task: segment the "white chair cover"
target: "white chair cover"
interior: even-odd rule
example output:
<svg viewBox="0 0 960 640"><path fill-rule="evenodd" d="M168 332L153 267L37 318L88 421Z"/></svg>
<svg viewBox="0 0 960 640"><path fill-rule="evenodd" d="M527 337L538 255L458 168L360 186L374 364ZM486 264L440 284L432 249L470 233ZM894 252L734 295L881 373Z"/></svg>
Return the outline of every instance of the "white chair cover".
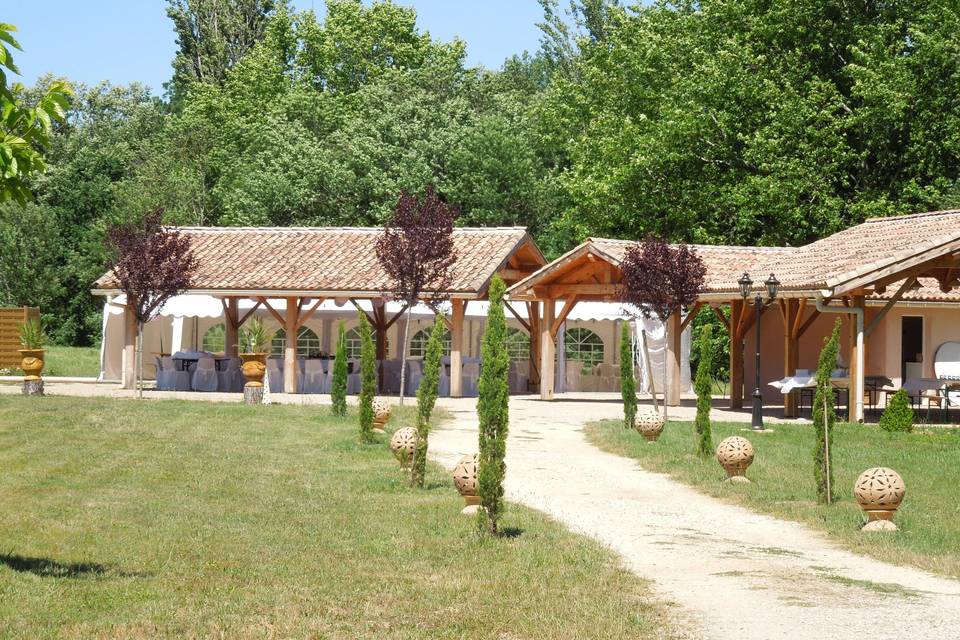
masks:
<svg viewBox="0 0 960 640"><path fill-rule="evenodd" d="M476 397L478 394L478 380L480 373L480 364L475 362L469 362L462 365L461 371L462 373L462 389L464 397Z"/></svg>
<svg viewBox="0 0 960 640"><path fill-rule="evenodd" d="M271 393L279 393L283 392L283 379L282 360L275 358L268 358L267 363L267 382Z"/></svg>
<svg viewBox="0 0 960 640"><path fill-rule="evenodd" d="M157 389L165 391L191 391L191 375L189 371L178 371L174 361L171 356L165 356L159 359L159 367L157 375Z"/></svg>
<svg viewBox="0 0 960 640"><path fill-rule="evenodd" d="M218 390L218 379L215 360L209 356L204 356L199 359L195 370L193 374L192 386L195 391L214 392Z"/></svg>
<svg viewBox="0 0 960 640"><path fill-rule="evenodd" d="M326 376L323 369L323 361L316 359L307 359L304 364L304 371L298 382L298 389L299 393L325 393L324 388L324 383Z"/></svg>
<svg viewBox="0 0 960 640"><path fill-rule="evenodd" d="M220 371L217 371L218 385L219 392L229 392L231 393L242 392L244 381L240 368L241 362L239 358L231 358L230 360L222 362Z"/></svg>

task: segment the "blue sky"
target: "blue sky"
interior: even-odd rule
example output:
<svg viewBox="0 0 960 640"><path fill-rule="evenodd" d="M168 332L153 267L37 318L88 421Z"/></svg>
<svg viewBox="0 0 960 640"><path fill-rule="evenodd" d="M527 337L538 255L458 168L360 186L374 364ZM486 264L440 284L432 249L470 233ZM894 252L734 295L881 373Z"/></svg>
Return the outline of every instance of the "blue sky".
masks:
<svg viewBox="0 0 960 640"><path fill-rule="evenodd" d="M172 74L170 64L175 52L175 36L165 12L167 4L164 0L16 0L3 7L0 21L14 24L19 30L17 37L24 50L14 57L23 75L16 79L30 85L42 74L49 72L89 84L105 80L118 84L140 81L152 87L155 93L162 93L162 85ZM536 23L543 17L537 0L397 0L398 4L416 7L420 29L428 30L435 39L450 40L457 35L467 43L469 64L498 68L510 54L537 50L540 36ZM324 9L324 0L293 0L298 9L315 8L319 15Z"/></svg>

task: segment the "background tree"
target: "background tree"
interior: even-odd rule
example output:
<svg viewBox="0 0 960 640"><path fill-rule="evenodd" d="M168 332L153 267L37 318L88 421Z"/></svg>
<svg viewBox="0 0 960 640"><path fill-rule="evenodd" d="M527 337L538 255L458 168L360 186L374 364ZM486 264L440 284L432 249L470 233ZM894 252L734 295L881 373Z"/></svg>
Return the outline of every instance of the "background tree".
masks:
<svg viewBox="0 0 960 640"><path fill-rule="evenodd" d="M634 368L633 343L631 339L630 323L624 321L622 328L620 347L620 366L621 392L624 408L624 427L628 429L634 428L637 406L636 384Z"/></svg>
<svg viewBox="0 0 960 640"><path fill-rule="evenodd" d="M836 368L841 320L837 318L830 338L826 340L820 353L816 378L816 390L812 414L816 442L813 453L815 465L814 472L818 502L830 504L833 500L833 470L828 443L833 441L831 437L836 418L833 401L833 388L831 384L832 371Z"/></svg>
<svg viewBox="0 0 960 640"><path fill-rule="evenodd" d="M636 307L646 318L655 315L666 328L669 318L675 313L681 313L683 309L692 307L703 285L706 269L700 257L684 243L673 247L662 239L649 236L642 242L629 246L621 265L622 277L620 291L621 300ZM664 396L663 413L667 417L667 369L666 346L669 336L665 336L663 383Z"/></svg>
<svg viewBox="0 0 960 640"><path fill-rule="evenodd" d="M510 359L506 346L507 329L503 305L505 285L500 276L494 276L489 287L489 306L482 346L482 367L478 385L479 451L478 491L483 509L478 511L478 519L480 526L495 536L498 532L498 524L504 510L503 487L506 470L505 459L509 420L509 391L508 380Z"/></svg>
<svg viewBox="0 0 960 640"><path fill-rule="evenodd" d="M156 209L143 216L141 220L112 227L108 230L108 239L111 256L109 265L110 270L126 297L126 304L136 320L137 328L136 356L137 360L136 378L139 396L142 397L142 333L144 324L154 318L166 301L189 288L197 262L192 252L189 237L181 234L176 229L162 227L163 209Z"/></svg>
<svg viewBox="0 0 960 640"><path fill-rule="evenodd" d="M359 320L361 351L361 388L358 403L359 407L358 412L361 441L367 443L374 442L373 429L374 412L373 403L377 390L376 355L371 327L365 313L361 311L357 313Z"/></svg>
<svg viewBox="0 0 960 640"><path fill-rule="evenodd" d="M52 81L45 91L28 105L19 94L23 90L19 84L8 86L7 73L19 74L19 70L14 62L11 49L22 50L14 35L16 26L0 23L0 202L13 199L22 205L33 196L27 182L28 177L46 170L43 153L49 143L54 124L65 121L71 90L64 81Z"/></svg>
<svg viewBox="0 0 960 640"><path fill-rule="evenodd" d="M438 314L436 318L428 341L423 363L423 374L417 392L417 403L418 407L417 422L417 440L411 472L411 485L420 487L424 487L429 432L431 428L431 416L438 394L438 389L443 351L443 344L447 331L443 317Z"/></svg>
<svg viewBox="0 0 960 640"><path fill-rule="evenodd" d="M348 377L348 370L344 324L341 320L338 325L338 332L331 389L332 413L337 416L345 416L347 407L346 397Z"/></svg>
<svg viewBox="0 0 960 640"><path fill-rule="evenodd" d="M270 17L279 9L285 9L287 2L283 0L168 0L167 15L173 22L178 50L173 62L174 74L169 87L174 101L181 100L194 83L222 85L229 71L262 37Z"/></svg>
<svg viewBox="0 0 960 640"><path fill-rule="evenodd" d="M697 454L703 457L710 457L714 453L712 438L710 416L712 401L712 391L713 379L711 374L712 370L713 349L712 336L712 325L705 325L701 331L697 341L699 356L695 379L695 390L697 397L697 409L695 421L695 429L697 437Z"/></svg>
<svg viewBox="0 0 960 640"><path fill-rule="evenodd" d="M442 299L450 287L452 266L457 258L452 236L454 222L459 212L456 207L444 203L431 185L422 199L408 193L402 193L392 216L377 239L376 250L378 261L390 279L393 296L406 304L406 316L401 351L400 405L404 404L406 349L413 306L424 296L433 301Z"/></svg>

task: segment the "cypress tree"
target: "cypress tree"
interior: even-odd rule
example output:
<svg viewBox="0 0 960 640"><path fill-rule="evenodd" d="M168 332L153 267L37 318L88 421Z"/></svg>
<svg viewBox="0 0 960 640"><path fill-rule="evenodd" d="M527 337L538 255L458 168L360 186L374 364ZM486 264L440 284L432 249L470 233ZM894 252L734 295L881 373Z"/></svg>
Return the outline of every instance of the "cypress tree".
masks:
<svg viewBox="0 0 960 640"><path fill-rule="evenodd" d="M417 425L417 439L411 471L411 486L424 487L426 462L431 415L437 398L444 338L447 331L442 316L437 315L427 346L423 364L423 373L417 392L417 404L418 408Z"/></svg>
<svg viewBox="0 0 960 640"><path fill-rule="evenodd" d="M365 313L359 311L361 350L361 389L359 399L359 424L361 440L367 443L374 442L373 429L374 412L373 407L373 401L377 391L376 352L370 324Z"/></svg>
<svg viewBox="0 0 960 640"><path fill-rule="evenodd" d="M348 368L347 366L346 349L346 341L343 320L339 324L333 374L331 394L332 396L332 414L338 416L345 416L347 407L346 399Z"/></svg>
<svg viewBox="0 0 960 640"><path fill-rule="evenodd" d="M634 366L633 353L629 323L624 322L622 326L620 353L620 367L621 391L624 408L624 428L633 429L637 408L636 383L634 372Z"/></svg>
<svg viewBox="0 0 960 640"><path fill-rule="evenodd" d="M816 439L816 444L813 452L815 464L814 471L818 502L830 504L833 500L833 470L827 444L832 432L836 419L833 401L833 389L831 385L831 375L836 365L841 321L837 318L831 337L827 339L820 353L816 379L816 391L812 413L812 418Z"/></svg>
<svg viewBox="0 0 960 640"><path fill-rule="evenodd" d="M891 398L879 421L879 426L883 429L890 432L913 432L914 415L908 394L903 389L899 389Z"/></svg>
<svg viewBox="0 0 960 640"><path fill-rule="evenodd" d="M505 458L509 419L508 413L509 393L508 383L509 357L506 347L507 329L503 306L505 284L498 275L492 279L489 289L489 308L482 348L482 370L478 384L479 444L479 456L478 491L483 509L478 513L478 525L496 536L498 532L498 523L503 511L503 483L505 475Z"/></svg>
<svg viewBox="0 0 960 640"><path fill-rule="evenodd" d="M698 341L699 357L695 381L695 390L697 397L697 410L695 424L697 439L697 454L707 458L713 454L713 450L710 417L712 394L712 381L711 374L713 356L712 333L712 325L707 324L702 327Z"/></svg>

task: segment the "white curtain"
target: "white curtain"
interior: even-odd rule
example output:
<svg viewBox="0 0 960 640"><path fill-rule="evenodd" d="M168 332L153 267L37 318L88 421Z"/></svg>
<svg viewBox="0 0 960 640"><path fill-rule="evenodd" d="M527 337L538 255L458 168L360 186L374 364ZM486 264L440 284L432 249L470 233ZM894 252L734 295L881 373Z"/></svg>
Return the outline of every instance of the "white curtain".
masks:
<svg viewBox="0 0 960 640"><path fill-rule="evenodd" d="M639 369L637 384L638 390L644 393L650 393L650 376L647 372L652 370L654 385L658 393L662 392L663 369L666 350L666 326L657 319L640 317L634 321L634 333L636 337L634 342L636 349L635 359ZM691 343L691 327L687 326L681 337L681 364L680 371L681 393L687 393L692 390L690 364L689 359ZM647 347L651 359L648 363L643 352L643 343L639 336L641 331L645 331Z"/></svg>

